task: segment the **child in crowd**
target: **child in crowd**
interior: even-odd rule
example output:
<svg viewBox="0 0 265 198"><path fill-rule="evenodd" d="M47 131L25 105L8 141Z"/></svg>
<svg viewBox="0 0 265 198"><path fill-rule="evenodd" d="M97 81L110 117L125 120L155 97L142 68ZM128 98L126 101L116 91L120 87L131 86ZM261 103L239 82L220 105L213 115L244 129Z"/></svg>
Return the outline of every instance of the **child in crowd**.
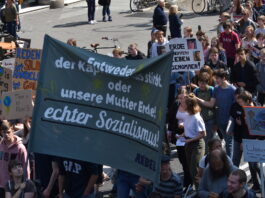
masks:
<svg viewBox="0 0 265 198"><path fill-rule="evenodd" d="M182 37L181 32L181 26L183 23L182 21L177 14L178 10L178 6L176 5L172 5L169 10L169 28L170 30L171 38L180 38Z"/></svg>
<svg viewBox="0 0 265 198"><path fill-rule="evenodd" d="M190 26L186 26L185 28L184 26L184 38L192 38L193 36L192 28Z"/></svg>
<svg viewBox="0 0 265 198"><path fill-rule="evenodd" d="M156 33L158 30L154 28L153 30L152 28L151 35L151 40L148 42L147 47L148 47L147 50L148 48L147 53L147 58L150 58L151 56L152 51L152 47L153 43L156 43L157 42L156 37Z"/></svg>
<svg viewBox="0 0 265 198"><path fill-rule="evenodd" d="M227 70L227 65L222 61L220 61L218 50L216 47L212 47L209 51L209 57L207 63L206 61L206 65L210 66L212 70L217 70L222 68L223 69Z"/></svg>
<svg viewBox="0 0 265 198"><path fill-rule="evenodd" d="M250 53L253 47L256 43L257 41L254 34L254 28L251 26L247 26L245 31L244 38L242 40L242 48L243 48L250 51Z"/></svg>
<svg viewBox="0 0 265 198"><path fill-rule="evenodd" d="M204 59L206 63L207 60L209 55L209 51L210 47L208 36L204 35L200 37L199 41L201 41L204 55Z"/></svg>
<svg viewBox="0 0 265 198"><path fill-rule="evenodd" d="M257 63L256 68L257 72L257 76L259 83L257 86L258 96L258 101L261 106L265 105L264 104L265 98L265 77L264 79L265 73L265 48L263 48L260 52L260 61L261 62Z"/></svg>
<svg viewBox="0 0 265 198"><path fill-rule="evenodd" d="M113 57L118 58L122 58L123 50L122 52L120 48L115 48L112 52Z"/></svg>
<svg viewBox="0 0 265 198"><path fill-rule="evenodd" d="M258 35L256 34L261 33L265 35L265 23L264 25L265 21L265 16L261 15L263 16L259 16L257 20L258 26L258 27L255 31L255 35Z"/></svg>

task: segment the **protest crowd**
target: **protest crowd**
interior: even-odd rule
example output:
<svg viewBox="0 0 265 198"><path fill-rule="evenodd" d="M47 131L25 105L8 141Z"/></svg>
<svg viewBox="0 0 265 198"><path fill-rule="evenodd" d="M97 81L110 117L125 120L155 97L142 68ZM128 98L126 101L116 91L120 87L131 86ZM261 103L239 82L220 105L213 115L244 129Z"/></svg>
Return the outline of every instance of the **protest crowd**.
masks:
<svg viewBox="0 0 265 198"><path fill-rule="evenodd" d="M0 151L0 198L89 198L96 197L103 182L111 179L113 184L112 195L119 198L136 197L146 197L179 198L184 197L191 192L195 192L195 197L206 198L254 198L260 196L262 185L261 180L260 167L257 162L248 162L251 177L248 181L245 171L239 169L243 153L243 139L263 140L262 136L251 136L243 106L263 107L265 100L265 5L262 0L249 0L242 4L240 0L233 0L232 6L225 12L221 13L215 37L209 38L200 26L197 31L185 25L178 12L178 6L172 5L169 9L169 15L165 13L165 0L159 0L153 15L153 25L146 55L139 49L136 43L129 44L127 54L118 48L113 50L113 57L119 59L136 60L154 58L167 52L166 48L172 40L185 39L190 50L198 47L196 41L202 46L203 61L200 53L194 53L194 60L205 62L196 70L190 70L172 71L171 76L167 106L166 123L164 134L163 151L161 159L160 180L155 182L149 180L139 175L122 170L113 169L109 175L103 172L103 165L67 158L37 153L32 153L27 150L31 132L31 119L1 120ZM172 147L177 149L178 159L182 166L183 172L183 178L172 171L170 163L171 159L170 155ZM18 19L15 14L8 25L8 32L16 38L16 23ZM104 9L103 21L112 21L109 9L110 1ZM76 40L72 38L67 41L69 45L78 46ZM89 16L89 23L94 24L94 16ZM8 0L9 7L13 1ZM175 62L182 62L180 58Z"/></svg>

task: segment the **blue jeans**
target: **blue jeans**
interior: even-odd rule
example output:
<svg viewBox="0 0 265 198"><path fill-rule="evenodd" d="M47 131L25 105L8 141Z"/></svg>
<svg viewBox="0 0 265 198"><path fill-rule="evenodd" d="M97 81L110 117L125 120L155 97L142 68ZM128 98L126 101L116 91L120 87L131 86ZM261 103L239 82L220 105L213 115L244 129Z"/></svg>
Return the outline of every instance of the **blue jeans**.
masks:
<svg viewBox="0 0 265 198"><path fill-rule="evenodd" d="M117 197L120 198L129 198L129 194L131 189L135 194L135 197L140 198L145 196L141 194L143 193L136 193L135 189L135 185L137 184L139 180L139 176L129 173L124 171L118 170L117 181Z"/></svg>
<svg viewBox="0 0 265 198"><path fill-rule="evenodd" d="M86 0L88 8L88 21L94 20L95 16L95 0Z"/></svg>
<svg viewBox="0 0 265 198"><path fill-rule="evenodd" d="M5 23L7 24L7 32L16 38L17 36L16 35L16 31L17 27L15 26L17 26L16 21L11 21L13 22L9 22Z"/></svg>
<svg viewBox="0 0 265 198"><path fill-rule="evenodd" d="M228 156L232 159L232 155L233 151L232 153L233 137L230 135L226 134L227 123L225 124L218 124L218 126L223 135L225 142L226 145L225 146L226 152Z"/></svg>
<svg viewBox="0 0 265 198"><path fill-rule="evenodd" d="M109 16L110 16L110 12L109 5L104 5L103 8L102 13L103 17L107 14Z"/></svg>

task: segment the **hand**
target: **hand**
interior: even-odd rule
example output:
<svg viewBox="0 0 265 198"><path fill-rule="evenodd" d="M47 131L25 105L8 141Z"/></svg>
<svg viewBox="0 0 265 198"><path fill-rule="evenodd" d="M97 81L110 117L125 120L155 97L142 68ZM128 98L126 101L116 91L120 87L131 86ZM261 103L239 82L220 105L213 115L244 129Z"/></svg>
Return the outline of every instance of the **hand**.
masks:
<svg viewBox="0 0 265 198"><path fill-rule="evenodd" d="M214 192L210 192L209 194L209 198L218 198L220 196L218 194Z"/></svg>
<svg viewBox="0 0 265 198"><path fill-rule="evenodd" d="M237 85L241 87L245 87L247 85L243 82L237 82Z"/></svg>
<svg viewBox="0 0 265 198"><path fill-rule="evenodd" d="M20 184L20 188L21 190L25 189L26 185L26 182L22 182L24 183Z"/></svg>
<svg viewBox="0 0 265 198"><path fill-rule="evenodd" d="M50 196L50 192L47 188L42 192L43 198L49 198Z"/></svg>
<svg viewBox="0 0 265 198"><path fill-rule="evenodd" d="M136 183L138 184L135 184L135 188L136 192L142 192L144 190L144 186L140 183Z"/></svg>
<svg viewBox="0 0 265 198"><path fill-rule="evenodd" d="M186 140L183 142L188 143L192 142L192 139L184 139Z"/></svg>

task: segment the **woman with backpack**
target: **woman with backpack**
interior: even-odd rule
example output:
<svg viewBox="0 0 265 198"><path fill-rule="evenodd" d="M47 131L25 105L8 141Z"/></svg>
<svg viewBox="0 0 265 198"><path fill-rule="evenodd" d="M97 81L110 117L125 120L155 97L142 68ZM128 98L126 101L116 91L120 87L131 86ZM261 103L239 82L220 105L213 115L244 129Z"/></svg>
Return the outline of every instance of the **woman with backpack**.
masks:
<svg viewBox="0 0 265 198"><path fill-rule="evenodd" d="M16 160L11 160L8 166L8 169L10 176L11 179L9 180L8 181L5 188L5 198L35 198L36 194L36 189L34 183L30 180L24 180L23 173L24 172L23 169L22 163Z"/></svg>

